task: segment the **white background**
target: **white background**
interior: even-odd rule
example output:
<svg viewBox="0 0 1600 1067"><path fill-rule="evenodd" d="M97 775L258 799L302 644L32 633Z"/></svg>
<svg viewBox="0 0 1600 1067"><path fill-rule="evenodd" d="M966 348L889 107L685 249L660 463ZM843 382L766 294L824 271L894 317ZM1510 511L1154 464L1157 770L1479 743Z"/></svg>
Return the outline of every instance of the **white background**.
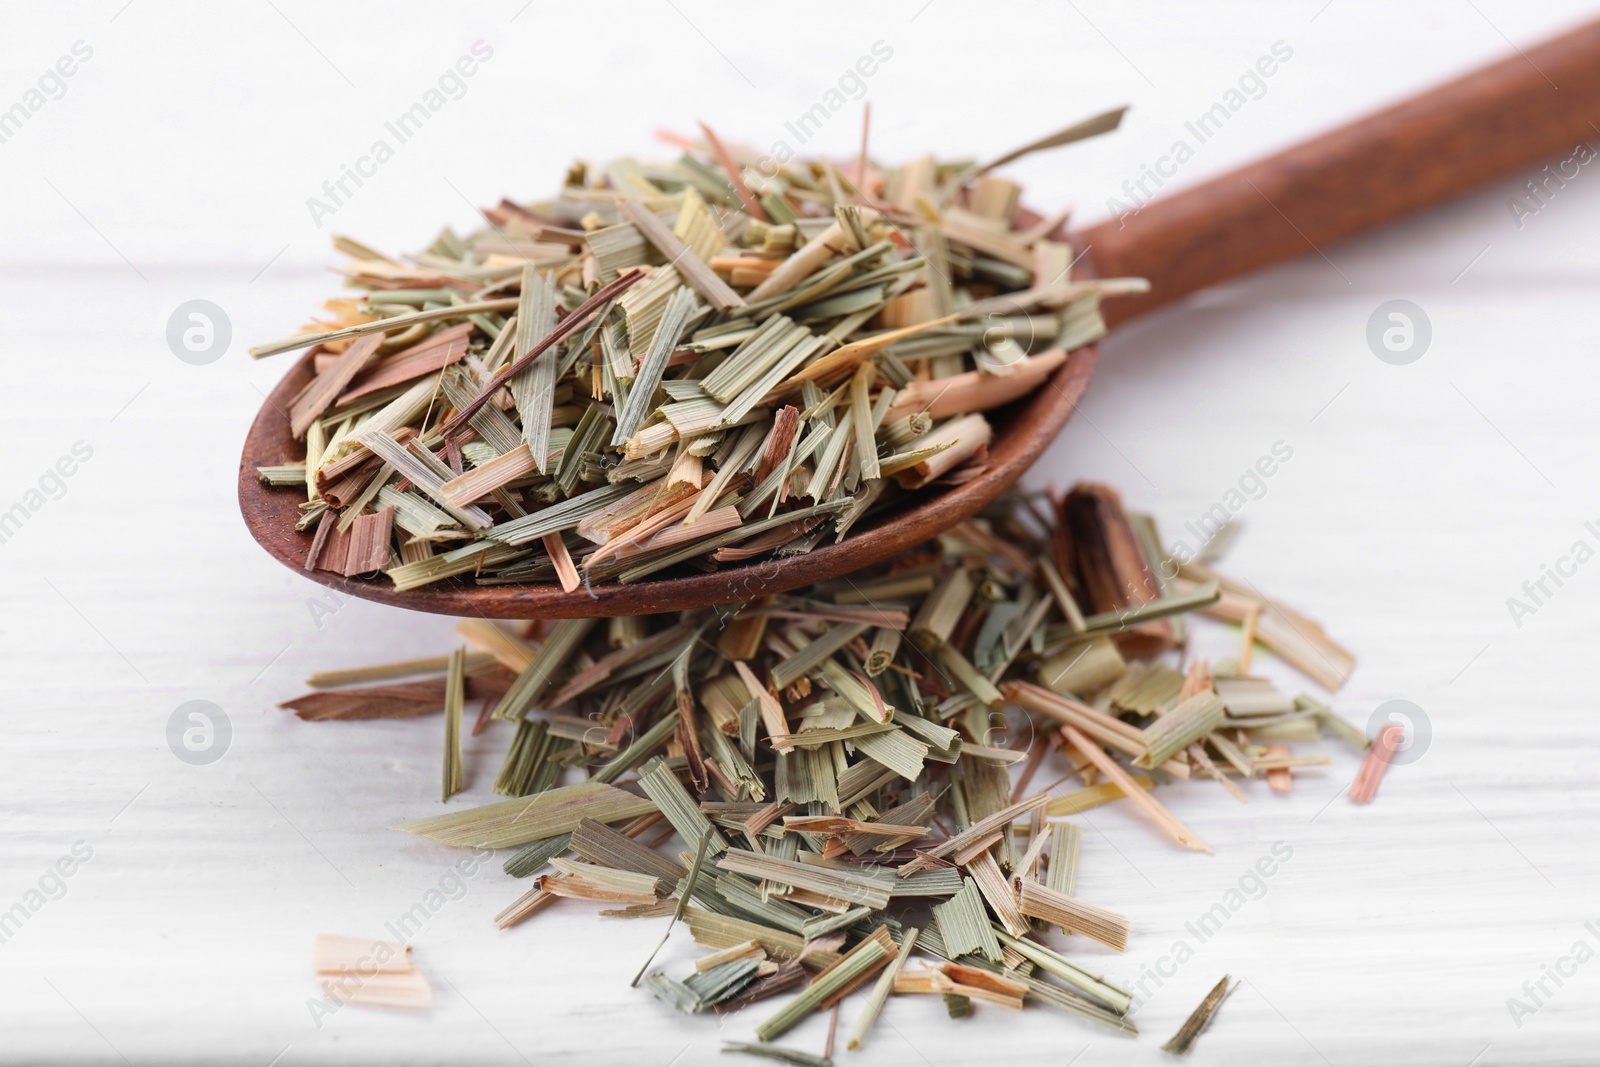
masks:
<svg viewBox="0 0 1600 1067"><path fill-rule="evenodd" d="M0 1062L713 1063L722 1039L748 1037L771 1003L727 1021L678 1018L626 984L663 924L599 919L570 901L505 934L490 919L524 888L490 866L414 942L439 1004L423 1017L349 1008L316 1026L309 946L317 931L374 936L436 884L454 855L384 828L438 810L439 720L309 725L275 709L312 670L445 652L452 622L349 601L319 618L322 591L258 551L238 520L232 482L247 421L290 357L252 364L243 348L291 332L334 287L329 235L344 232L395 253L425 246L442 222L470 228L475 205L552 191L570 157L654 152L653 131L711 121L725 137L765 146L878 40L894 51L870 82L875 156L987 155L1122 101L1134 105L1121 133L1013 167L1039 208L1075 202L1088 220L1279 39L1294 55L1174 180L1187 185L1581 21L1582 3L1272 1L1268 3L754 5L685 0L606 5L181 3L114 1L11 8L0 36L0 109L81 39L94 55L0 152L0 341L5 377L0 510L18 501L79 440L94 454L0 551L6 732L0 746L0 910L18 901L77 840L94 854L0 951ZM1506 1001L1593 932L1598 739L1592 661L1600 565L1584 568L1519 627L1505 604L1596 520L1595 348L1600 180L1586 171L1520 229L1506 206L1517 181L1133 323L1110 341L1084 406L1033 474L1034 485L1103 478L1178 532L1280 439L1295 453L1240 516L1249 526L1229 568L1320 619L1362 659L1336 705L1359 725L1386 699L1410 699L1426 710L1434 736L1421 761L1393 772L1370 809L1340 798L1357 760L1331 741L1332 767L1303 775L1290 798L1253 787L1247 808L1198 781L1163 794L1218 855L1179 853L1129 810L1099 809L1085 843L1080 892L1133 918L1128 955L1065 947L1115 980L1134 981L1277 840L1294 856L1136 1015L1145 1037L1128 1041L1043 1007L949 1022L936 998L895 998L858 1063L1162 1063L1157 1047L1224 971L1246 980L1192 1056L1194 1063L1592 1063L1600 964L1586 964L1518 1027ZM430 124L320 228L305 203L479 39L495 53ZM232 319L233 347L209 367L180 363L163 340L168 314L190 298L215 300ZM215 701L232 720L232 748L213 766L188 767L167 748L167 718L189 699ZM1363 341L1372 309L1401 296L1426 309L1434 341L1417 364L1386 366ZM489 799L504 728L468 743L466 804ZM852 100L806 148L853 156L860 106ZM817 1052L826 1022L813 1018L785 1042ZM681 930L661 959L680 974L693 955Z"/></svg>

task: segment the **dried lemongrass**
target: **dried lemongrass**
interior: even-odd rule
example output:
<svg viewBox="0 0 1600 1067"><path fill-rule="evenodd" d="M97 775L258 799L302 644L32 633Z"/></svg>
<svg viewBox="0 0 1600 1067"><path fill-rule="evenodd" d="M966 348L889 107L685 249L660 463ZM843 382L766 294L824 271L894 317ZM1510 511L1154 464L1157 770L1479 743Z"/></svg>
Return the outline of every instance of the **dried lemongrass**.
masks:
<svg viewBox="0 0 1600 1067"><path fill-rule="evenodd" d="M1042 970L1075 987L1076 991L1098 1002L1119 1016L1127 1014L1132 1002L1132 996L1126 991L1073 964L1058 953L1031 939L1014 937L1002 931L996 931L997 936L1006 948L1013 950Z"/></svg>
<svg viewBox="0 0 1600 1067"><path fill-rule="evenodd" d="M465 693L465 671L466 651L463 646L451 654L446 677L444 759L441 801L445 801L462 789L463 766L460 733Z"/></svg>
<svg viewBox="0 0 1600 1067"><path fill-rule="evenodd" d="M1029 988L1026 984L982 969L949 962L942 962L900 971L896 977L894 988L896 992L941 994L947 998L956 997L982 1001L1020 1011Z"/></svg>
<svg viewBox="0 0 1600 1067"><path fill-rule="evenodd" d="M413 962L410 945L324 934L318 934L313 947L314 967L325 996L336 1004L358 1004L377 1007L423 1010L434 1006L432 987Z"/></svg>
<svg viewBox="0 0 1600 1067"><path fill-rule="evenodd" d="M888 996L894 989L896 978L914 948L918 933L917 927L908 927L901 933L901 941L897 955L885 968L875 984L847 1042L847 1049L854 1051L859 1049L881 1010Z"/></svg>
<svg viewBox="0 0 1600 1067"><path fill-rule="evenodd" d="M1253 586L1223 577L1203 563L1192 561L1183 565L1179 572L1179 586L1218 582L1222 591L1221 600L1205 612L1228 622L1242 623L1255 615L1254 639L1331 692L1341 688L1355 667L1354 655L1328 636L1320 624L1278 602L1267 599Z"/></svg>
<svg viewBox="0 0 1600 1067"><path fill-rule="evenodd" d="M1103 333L1100 299L1145 289L1140 279L1069 279L1073 249L1052 237L1066 215L1023 226L1017 184L978 169L919 158L894 171L843 175L829 162L792 160L746 182L743 151L707 134L674 162L613 161L604 168L573 167L555 198L526 205L506 200L484 212L489 227L461 237L448 229L423 253L399 259L340 237L346 281L362 294L339 304L335 326L251 349L255 356L311 347L316 376L288 405L291 429L307 452L260 468L269 485L305 485L342 535L382 508L393 508L391 531L366 522L357 551L319 543L312 564L351 576L384 572L401 592L449 579L501 583L556 580L570 593L583 581L632 581L692 562L737 562L844 538L864 516L908 504L907 493L981 472L994 431L985 413L1037 391L1078 349ZM654 531L655 564L601 568L615 553L561 536L617 499L597 490L649 491L638 520L653 517L663 492L685 483L705 489L678 529ZM1078 125L1018 151L1054 146L1115 127L1107 118ZM739 524L685 533L744 493ZM421 558L406 536L453 541L457 556ZM493 550L543 541L543 556Z"/></svg>
<svg viewBox="0 0 1600 1067"><path fill-rule="evenodd" d="M493 712L495 718L517 721L554 683L554 679L567 666L569 656L595 625L594 619L577 619L558 622L550 635L530 658L526 666Z"/></svg>
<svg viewBox="0 0 1600 1067"><path fill-rule="evenodd" d="M964 864L992 912L1007 931L1015 936L1021 936L1029 932L1029 927L1015 897L1010 883L1002 872L992 853L986 849ZM1024 887L1033 884L1024 882Z"/></svg>
<svg viewBox="0 0 1600 1067"><path fill-rule="evenodd" d="M670 936L673 926L683 919L688 903L696 887L709 851L708 847L714 832L709 827L701 837L692 863L677 895L677 901L672 916L672 920L662 938L633 979L630 985L636 986Z"/></svg>
<svg viewBox="0 0 1600 1067"><path fill-rule="evenodd" d="M1049 862L1045 884L1053 891L1070 896L1074 893L1082 836L1081 830L1074 824L1064 821L1050 824Z"/></svg>
<svg viewBox="0 0 1600 1067"><path fill-rule="evenodd" d="M1372 743L1349 790L1349 795L1354 802L1362 804L1370 803L1376 795L1379 786L1394 756L1404 741L1404 728L1398 725L1390 725L1382 728Z"/></svg>
<svg viewBox="0 0 1600 1067"><path fill-rule="evenodd" d="M1161 716L1142 732L1141 739L1145 749L1144 754L1135 760L1135 764L1147 769L1158 766L1222 725L1225 709L1222 699L1209 690L1188 698Z"/></svg>
<svg viewBox="0 0 1600 1067"><path fill-rule="evenodd" d="M1282 794L1291 793L1293 788L1292 771L1288 765L1266 768L1266 777L1270 788L1275 792ZM1266 745L1265 756L1267 760L1281 759L1289 756L1290 751L1287 745L1277 744Z"/></svg>
<svg viewBox="0 0 1600 1067"><path fill-rule="evenodd" d="M793 1067L832 1067L832 1059L828 1056L819 1056L798 1050L769 1045L732 1042L725 1042L722 1051L726 1053L740 1053L793 1065Z"/></svg>
<svg viewBox="0 0 1600 1067"><path fill-rule="evenodd" d="M814 981L810 986L781 1010L757 1028L757 1036L765 1042L781 1035L821 1005L831 996L841 991L867 974L886 957L885 949L877 942L867 938Z"/></svg>
<svg viewBox="0 0 1600 1067"><path fill-rule="evenodd" d="M315 672L306 679L306 685L316 689L327 689L423 674L443 673L449 668L451 656L447 655L343 670ZM479 672L493 663L492 657L482 653L467 653L463 669L469 674Z"/></svg>
<svg viewBox="0 0 1600 1067"><path fill-rule="evenodd" d="M446 704L446 687L443 678L387 685L355 687L314 692L278 705L309 721L410 717L441 710ZM498 678L469 674L466 679L465 694L468 699L496 698L504 691L504 683Z"/></svg>
<svg viewBox="0 0 1600 1067"><path fill-rule="evenodd" d="M1017 904L1023 914L1092 938L1120 952L1126 949L1131 926L1126 917L1050 889L1037 882L1023 880Z"/></svg>
<svg viewBox="0 0 1600 1067"><path fill-rule="evenodd" d="M798 959L806 948L806 941L796 934L741 918L713 913L691 906L686 909L685 918L694 939L697 943L720 950L751 940L757 941L770 958L780 960Z"/></svg>
<svg viewBox="0 0 1600 1067"><path fill-rule="evenodd" d="M1039 679L1047 688L1064 695L1079 695L1092 692L1122 677L1127 669L1126 663L1114 642L1105 636L1087 643L1069 644L1040 664Z"/></svg>
<svg viewBox="0 0 1600 1067"><path fill-rule="evenodd" d="M943 903L934 905L932 911L945 947L953 956L975 952L997 964L1001 959L1001 950L992 928L976 883L970 879L963 879L961 890Z"/></svg>
<svg viewBox="0 0 1600 1067"><path fill-rule="evenodd" d="M495 918L502 929L528 920L557 901L594 901L604 915L683 918L703 956L685 978L641 970L640 981L674 1010L726 1012L813 981L762 1028L766 1038L837 1002L888 964L855 1031L864 1034L891 991L930 993L1012 1008L1042 1004L1130 1035L1132 996L1050 947L1049 927L1125 949L1130 925L1122 915L1076 898L1082 834L1072 824L1047 820L1126 800L1140 807L1179 845L1208 848L1152 794L1171 778L1215 779L1242 798L1244 779L1267 779L1266 789L1328 757L1265 743L1310 740L1325 726L1345 737L1330 708L1219 661L1143 657L1157 623L1178 643L1192 631L1172 622L1229 602L1223 581L1157 583L1147 599L1083 616L1078 601L1097 609L1095 584L1131 568L1111 562L1134 549L1146 561L1156 552L1152 523L1123 513L1106 492L1077 497L1078 530L1054 525L1061 510L1015 494L941 536L867 572L743 604L625 620L544 622L518 631L481 619L457 627L476 651L319 677L318 683L417 680L316 691L290 704L303 714L407 714L448 707L447 734L460 744L454 687L499 709L516 724L495 789L511 799L411 823L401 828L456 847L517 847L504 869L533 883ZM816 462L832 462L838 479L860 478L859 460L834 439L860 440L848 403L854 371L825 386L804 382L791 409L819 425L775 460L775 475L802 454L789 488L804 493ZM571 523L562 544L607 544L631 566L630 534L679 528L698 499L692 481L664 496L629 488ZM765 454L766 435L739 432L703 452L746 456L728 492L739 493ZM1368 798L1396 737L1381 734L1351 795ZM454 458L403 435L396 440L435 478ZM929 905L934 921L897 935L906 908ZM1001 730L1024 718L1031 743L1016 748ZM1035 773L1054 761L1065 776L1047 784ZM461 457L494 460L473 441ZM1082 788L1056 791L1071 776Z"/></svg>
<svg viewBox="0 0 1600 1067"><path fill-rule="evenodd" d="M887 905L893 887L880 879L841 869L837 870L738 849L729 849L716 863L719 868L757 878L767 879L818 893L829 898L854 904L866 904L879 911Z"/></svg>
<svg viewBox="0 0 1600 1067"><path fill-rule="evenodd" d="M583 819L570 836L570 846L576 855L595 864L644 874L675 886L688 873L682 864L593 819Z"/></svg>
<svg viewBox="0 0 1600 1067"><path fill-rule="evenodd" d="M657 810L655 803L606 784L590 781L548 791L525 799L513 799L406 823L394 827L441 843L465 847L492 848L511 847L573 831L587 817L603 823L617 822Z"/></svg>
<svg viewBox="0 0 1600 1067"><path fill-rule="evenodd" d="M1120 788L1123 794L1136 802L1179 844L1191 849L1212 853L1213 849L1190 831L1134 780L1132 776L1070 724L1061 727L1063 735L1072 746L1088 758L1103 774Z"/></svg>
<svg viewBox="0 0 1600 1067"><path fill-rule="evenodd" d="M1187 1055L1200 1035L1206 1030L1215 1014L1237 985L1230 986L1230 975L1224 975L1185 1021L1177 1032L1162 1047L1163 1051L1178 1055Z"/></svg>

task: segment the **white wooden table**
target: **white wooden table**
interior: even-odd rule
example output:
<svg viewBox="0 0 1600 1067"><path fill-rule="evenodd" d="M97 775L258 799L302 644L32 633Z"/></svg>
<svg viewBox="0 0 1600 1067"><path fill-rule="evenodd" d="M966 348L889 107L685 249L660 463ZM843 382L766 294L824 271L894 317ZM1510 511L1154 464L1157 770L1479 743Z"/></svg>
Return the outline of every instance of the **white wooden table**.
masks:
<svg viewBox="0 0 1600 1067"><path fill-rule="evenodd" d="M232 499L236 455L247 422L286 361L251 364L243 347L287 332L332 290L327 235L346 232L397 252L426 244L440 219L468 226L473 204L548 190L574 148L597 155L647 148L650 129L712 119L724 135L765 145L880 40L893 50L870 77L875 151L889 159L939 145L984 155L1123 99L1136 106L1121 134L1016 167L1041 206L1075 200L1090 218L1280 39L1294 55L1170 183L1182 186L1578 20L1582 3L1549 3L1536 15L1502 0L1388 6L1343 0L1194 7L927 3L784 10L680 0L583 18L515 0L451 10L411 3L344 11L290 0L235 8L113 0L92 7L13 13L0 46L0 111L82 41L93 51L0 146L0 332L7 432L0 511L23 506L0 546L7 731L0 759L0 1063L707 1063L767 1014L765 1006L726 1020L676 1017L628 984L662 924L601 919L566 903L505 934L490 919L523 888L490 865L433 912L413 943L439 1004L421 1017L350 1008L316 1021L309 945L318 931L371 935L430 896L456 856L384 828L437 809L438 720L309 725L275 709L315 669L433 654L449 648L452 622L338 599L266 558L246 536ZM1128 954L1068 949L1126 985L1155 969L1132 1042L1044 1008L948 1021L937 998L895 998L859 1063L1162 1063L1158 1047L1224 971L1246 980L1193 1054L1194 1063L1593 1063L1600 1026L1600 919L1593 642L1600 564L1581 565L1520 621L1506 603L1594 534L1596 426L1600 180L1585 170L1519 229L1508 206L1515 181L1378 235L1219 290L1127 329L1110 342L1085 406L1034 473L1035 484L1107 479L1176 536L1279 440L1294 454L1237 516L1248 526L1229 568L1322 620L1362 658L1336 706L1358 725L1391 698L1424 708L1433 736L1421 760L1393 771L1369 809L1342 798L1357 757L1331 740L1332 767L1303 775L1288 798L1254 788L1245 807L1202 782L1176 785L1165 798L1218 855L1181 854L1117 806L1094 811L1082 858L1082 895L1134 918ZM480 39L494 50L422 129L318 227L306 205ZM233 326L226 356L202 367L175 359L163 339L169 313L191 298L217 302ZM1432 346L1409 366L1381 363L1364 341L1373 309L1396 297L1415 301L1432 321ZM188 700L213 701L232 724L226 755L207 766L181 762L167 744L168 719ZM468 741L466 804L486 800L506 734ZM860 109L852 100L806 146L853 153ZM1293 855L1257 886L1249 872L1279 842ZM1220 902L1229 916L1203 943L1187 926ZM817 1052L827 1024L819 1017L784 1042ZM693 955L680 931L659 960L681 971Z"/></svg>

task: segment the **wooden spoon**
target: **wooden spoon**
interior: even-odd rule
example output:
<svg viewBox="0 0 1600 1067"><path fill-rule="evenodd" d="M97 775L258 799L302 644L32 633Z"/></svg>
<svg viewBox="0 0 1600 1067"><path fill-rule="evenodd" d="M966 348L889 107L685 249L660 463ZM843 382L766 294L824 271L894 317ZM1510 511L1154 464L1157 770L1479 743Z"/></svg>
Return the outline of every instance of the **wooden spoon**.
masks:
<svg viewBox="0 0 1600 1067"><path fill-rule="evenodd" d="M1443 202L1530 165L1571 156L1596 130L1589 119L1600 121L1600 21L1285 151L1076 234L1090 272L1103 276L1143 276L1152 282L1149 295L1107 300L1105 316L1114 325L1212 284L1328 246L1416 210ZM1028 470L1076 409L1096 365L1097 347L1078 349L1035 396L992 415L996 434L983 474L956 488L920 493L904 510L802 556L757 561L704 574L565 592L555 585L480 586L457 580L399 594L385 579L367 580L302 569L310 538L294 531L299 496L263 485L255 470L299 453L283 411L314 373L309 353L280 381L259 413L244 444L238 483L241 508L250 533L271 555L312 579L356 597L449 616L531 618L629 615L735 603L833 578L903 553L982 509Z"/></svg>

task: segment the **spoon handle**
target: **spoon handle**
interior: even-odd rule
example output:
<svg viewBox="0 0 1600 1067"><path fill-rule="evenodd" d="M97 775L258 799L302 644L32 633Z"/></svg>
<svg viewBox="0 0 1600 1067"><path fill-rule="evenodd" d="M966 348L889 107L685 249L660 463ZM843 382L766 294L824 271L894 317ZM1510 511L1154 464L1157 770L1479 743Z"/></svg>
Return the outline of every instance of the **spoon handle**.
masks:
<svg viewBox="0 0 1600 1067"><path fill-rule="evenodd" d="M1344 239L1544 161L1550 166L1530 177L1536 189L1520 196L1532 213L1598 154L1600 113L1600 22L1593 22L1413 98L1187 190L1151 200L1140 209L1082 231L1078 239L1101 276L1138 275L1151 280L1148 296L1109 301L1104 312L1113 325L1235 276L1304 254L1317 254Z"/></svg>

